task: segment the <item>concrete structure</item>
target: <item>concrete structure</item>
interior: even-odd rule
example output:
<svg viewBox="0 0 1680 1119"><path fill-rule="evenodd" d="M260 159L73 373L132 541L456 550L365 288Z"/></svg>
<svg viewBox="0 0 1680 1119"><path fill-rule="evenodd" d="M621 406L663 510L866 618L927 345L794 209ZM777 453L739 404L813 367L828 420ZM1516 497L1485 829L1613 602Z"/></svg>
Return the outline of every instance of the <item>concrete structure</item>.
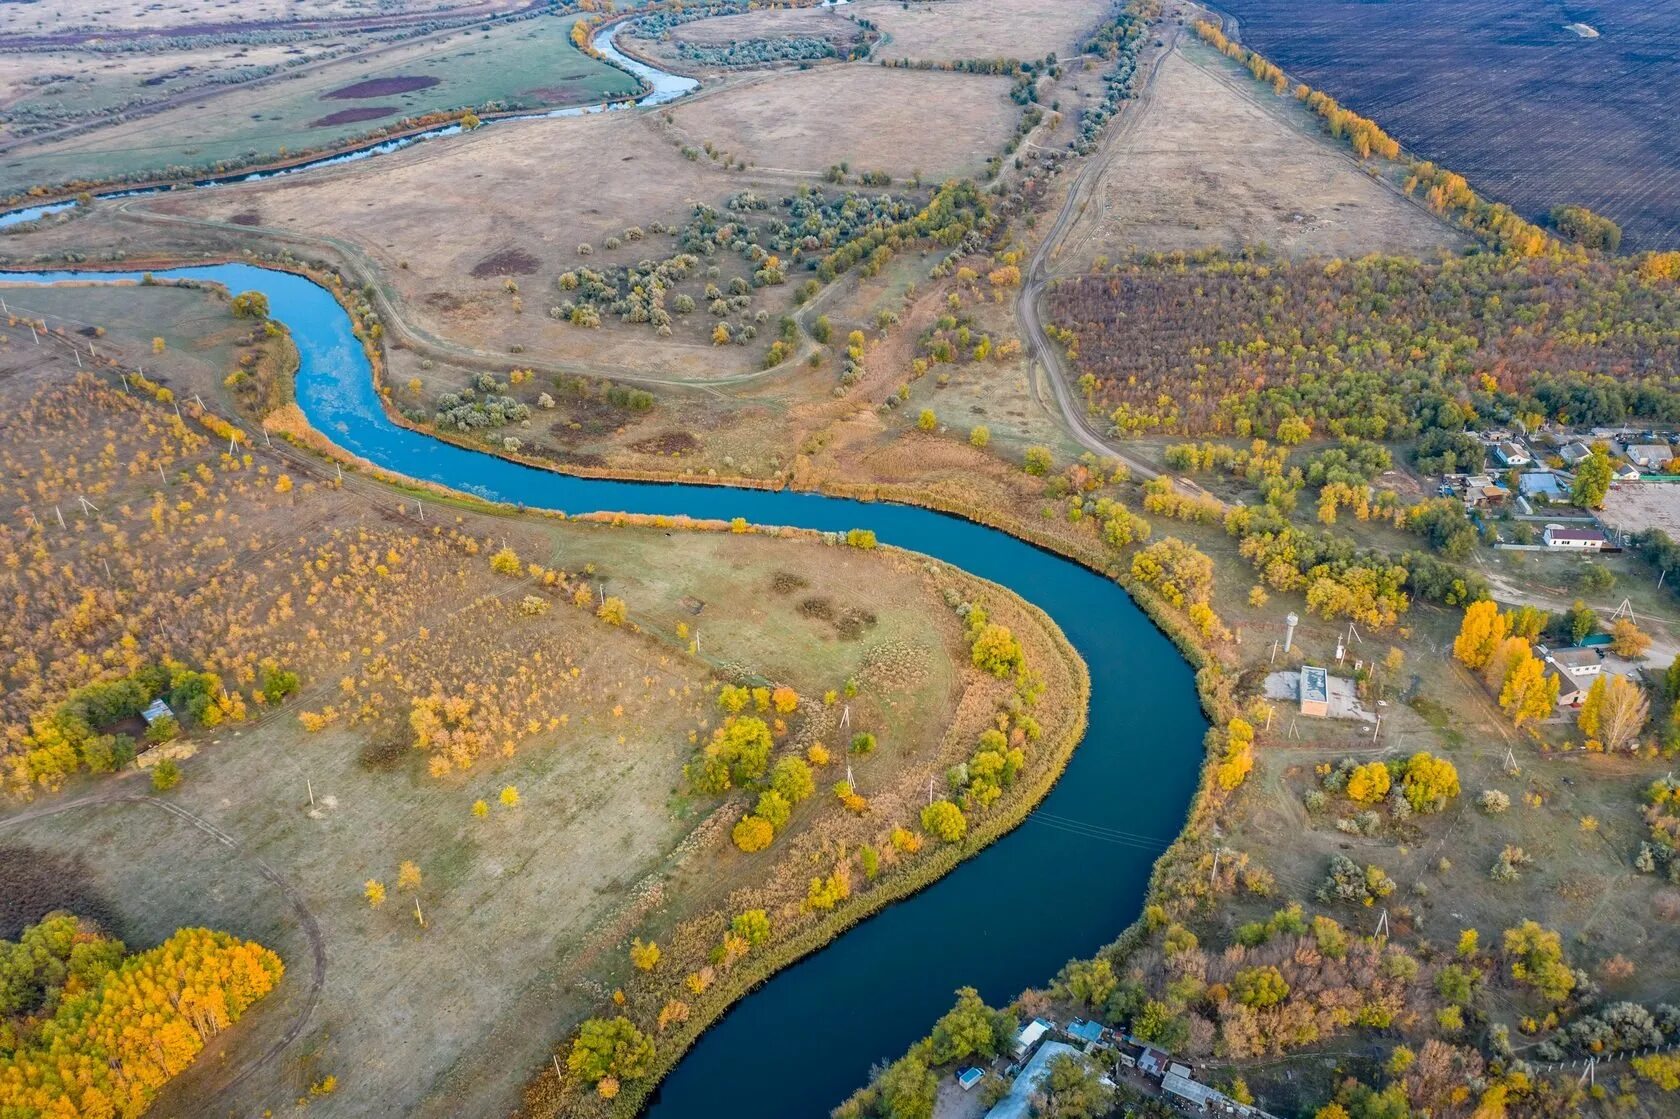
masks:
<svg viewBox="0 0 1680 1119"><path fill-rule="evenodd" d="M1552 549L1582 551L1601 551L1607 544L1607 539L1603 533L1596 529L1555 524L1547 524L1542 537L1545 547Z"/></svg>
<svg viewBox="0 0 1680 1119"><path fill-rule="evenodd" d="M1039 1086L1049 1075L1051 1062L1060 1055L1068 1055L1080 1060L1079 1052L1069 1044L1048 1040L1042 1044L1029 1062L1016 1077L1009 1093L986 1113L986 1119L1030 1119L1032 1098Z"/></svg>
<svg viewBox="0 0 1680 1119"><path fill-rule="evenodd" d="M1303 666L1301 670L1300 691L1300 711L1302 715L1317 717L1327 717L1329 713L1329 683L1326 669L1314 666Z"/></svg>
<svg viewBox="0 0 1680 1119"><path fill-rule="evenodd" d="M1503 442L1494 445L1493 452L1495 459L1502 465L1508 467L1526 466L1532 463L1533 459L1524 449L1515 443Z"/></svg>

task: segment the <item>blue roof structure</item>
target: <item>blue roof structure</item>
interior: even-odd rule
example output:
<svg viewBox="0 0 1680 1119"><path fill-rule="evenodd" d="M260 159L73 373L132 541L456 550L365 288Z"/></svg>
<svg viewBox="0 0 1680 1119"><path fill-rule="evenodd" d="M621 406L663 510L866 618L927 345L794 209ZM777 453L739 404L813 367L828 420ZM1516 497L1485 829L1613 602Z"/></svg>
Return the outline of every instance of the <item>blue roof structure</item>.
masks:
<svg viewBox="0 0 1680 1119"><path fill-rule="evenodd" d="M966 1090L970 1089L985 1076L985 1071L978 1067L970 1067L958 1073L957 1080L961 1087Z"/></svg>
<svg viewBox="0 0 1680 1119"><path fill-rule="evenodd" d="M1550 499L1562 499L1566 492L1555 474L1548 472L1531 472L1519 475L1518 484L1520 492L1527 497L1544 496Z"/></svg>
<svg viewBox="0 0 1680 1119"><path fill-rule="evenodd" d="M1093 1042L1101 1040L1104 1026L1099 1022L1076 1019L1065 1029L1068 1034L1083 1041Z"/></svg>

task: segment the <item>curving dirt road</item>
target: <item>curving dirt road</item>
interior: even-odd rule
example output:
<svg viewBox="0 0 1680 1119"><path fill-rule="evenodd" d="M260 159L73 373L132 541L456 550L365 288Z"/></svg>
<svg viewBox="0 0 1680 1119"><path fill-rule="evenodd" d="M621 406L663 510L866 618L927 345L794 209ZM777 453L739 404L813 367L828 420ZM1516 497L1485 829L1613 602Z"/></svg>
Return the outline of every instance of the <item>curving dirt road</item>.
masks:
<svg viewBox="0 0 1680 1119"><path fill-rule="evenodd" d="M1080 171L1054 221L1030 259L1016 303L1017 317L1029 351L1028 380L1031 391L1042 399L1039 382L1041 368L1069 431L1080 444L1095 453L1124 461L1138 478L1150 479L1159 476L1159 471L1122 451L1092 426L1083 406L1075 397L1062 358L1045 331L1040 315L1040 300L1051 277L1047 267L1073 223L1092 201L1092 193L1111 163L1121 140L1133 131L1153 95L1161 60L1176 49L1183 29L1175 23L1166 29L1164 48L1158 51L1143 85L1131 102L1125 105L1107 130L1100 150Z"/></svg>
<svg viewBox="0 0 1680 1119"><path fill-rule="evenodd" d="M250 1059L227 1079L221 1082L220 1093L233 1088L275 1059L303 1033L313 1015L323 989L327 962L325 943L318 922L297 890L262 858L245 851L237 840L219 827L179 805L147 794L114 790L71 801L49 805L0 818L0 830L28 821L52 817L75 809L96 808L125 803L147 804L180 818L250 862L277 889L294 911L300 928L310 943L312 959L312 973L304 1004L287 1030L263 1051Z"/></svg>

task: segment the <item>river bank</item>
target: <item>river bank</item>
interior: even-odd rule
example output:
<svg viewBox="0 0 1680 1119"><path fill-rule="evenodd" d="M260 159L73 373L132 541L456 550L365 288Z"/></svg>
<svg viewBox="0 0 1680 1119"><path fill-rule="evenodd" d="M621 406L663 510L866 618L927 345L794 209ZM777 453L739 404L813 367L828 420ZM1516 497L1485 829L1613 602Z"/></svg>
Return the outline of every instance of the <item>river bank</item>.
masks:
<svg viewBox="0 0 1680 1119"><path fill-rule="evenodd" d="M588 498L598 507L667 513L680 502L695 513L832 530L874 524L884 540L931 554L944 553L975 574L1012 585L1055 618L1092 667L1094 702L1086 750L1075 751L1069 773L1085 776L1058 784L1041 810L1065 821L1126 820L1131 838L1126 844L1052 827L1017 829L916 896L860 925L738 1004L677 1068L654 1104L654 1113L704 1113L735 1081L721 1067L737 1060L763 1060L765 1044L788 1044L789 1070L804 1067L796 1094L820 1112L860 1078L870 1060L901 1048L947 1001L953 987L975 981L992 997L1006 997L1051 972L1070 955L1088 951L1134 919L1154 855L1175 829L1194 774L1201 719L1194 715L1191 680L1158 632L1110 581L1000 533L920 510L797 493L575 479L459 448L390 426L346 320L329 337L315 337L293 325L309 371L299 378L299 394L312 424L352 452L404 474L534 506L575 507L573 498ZM839 1054L820 1078L798 1059L798 1033L772 1023L812 996L832 1011L856 996L860 1016L885 998L896 1007L888 1027ZM928 930L979 929L981 942L966 950L926 950ZM279 276L236 265L221 278L237 290L263 279L272 290ZM1164 761L1151 787L1128 776L1137 762L1153 755ZM1146 664L1162 677L1143 703L1131 675ZM1032 901L1000 902L1000 890L1028 889ZM275 317L297 323L297 307L275 304ZM1141 803L1115 810L1129 788ZM744 1032L756 1040L743 1048L730 1041ZM878 984L859 985L856 976L878 974ZM775 1096L785 1107L795 1086ZM310 283L319 301L332 298Z"/></svg>

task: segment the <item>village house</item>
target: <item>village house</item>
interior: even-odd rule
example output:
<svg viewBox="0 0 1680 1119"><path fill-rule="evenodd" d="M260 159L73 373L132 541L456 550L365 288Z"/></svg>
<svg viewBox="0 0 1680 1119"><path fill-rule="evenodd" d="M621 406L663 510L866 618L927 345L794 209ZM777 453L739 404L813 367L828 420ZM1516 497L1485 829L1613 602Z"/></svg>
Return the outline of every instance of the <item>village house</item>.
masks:
<svg viewBox="0 0 1680 1119"><path fill-rule="evenodd" d="M1557 704L1560 708L1576 709L1581 706L1594 677L1602 673L1602 657L1596 649L1576 647L1548 650L1542 646L1547 676L1557 678L1559 685Z"/></svg>
<svg viewBox="0 0 1680 1119"><path fill-rule="evenodd" d="M1641 480L1642 476L1639 468L1628 462L1622 462L1614 465L1612 472L1613 480L1619 482L1637 482Z"/></svg>
<svg viewBox="0 0 1680 1119"><path fill-rule="evenodd" d="M1531 464L1533 459L1521 446L1513 442L1504 442L1493 445L1493 457L1502 465L1508 467L1519 467Z"/></svg>
<svg viewBox="0 0 1680 1119"><path fill-rule="evenodd" d="M1591 455L1591 448L1585 443L1578 441L1573 441L1563 445L1559 450L1559 457L1571 468Z"/></svg>
<svg viewBox="0 0 1680 1119"><path fill-rule="evenodd" d="M1673 456L1672 449L1666 444L1630 444L1625 447L1624 453L1627 460L1642 471L1653 472L1667 464Z"/></svg>
<svg viewBox="0 0 1680 1119"><path fill-rule="evenodd" d="M1545 526L1542 538L1545 547L1552 549L1583 551L1599 551L1607 546L1607 539L1601 531L1593 528L1549 524Z"/></svg>

